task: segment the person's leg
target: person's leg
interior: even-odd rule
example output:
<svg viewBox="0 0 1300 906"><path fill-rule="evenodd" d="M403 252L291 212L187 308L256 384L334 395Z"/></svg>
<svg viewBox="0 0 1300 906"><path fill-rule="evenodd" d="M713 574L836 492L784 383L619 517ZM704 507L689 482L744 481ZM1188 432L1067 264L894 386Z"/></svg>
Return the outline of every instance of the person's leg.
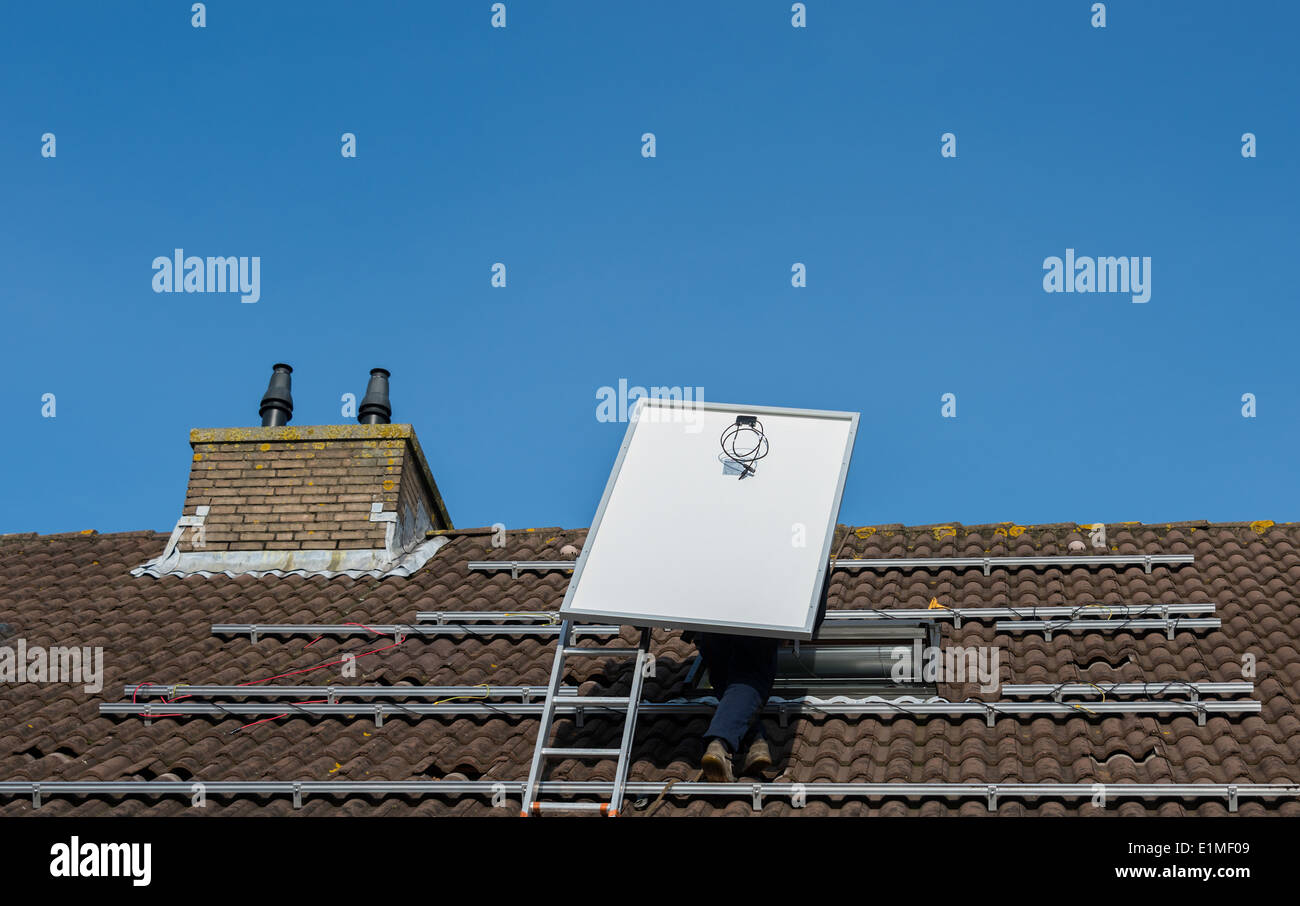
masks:
<svg viewBox="0 0 1300 906"><path fill-rule="evenodd" d="M760 684L759 691L764 702L769 698L775 681L778 667L778 653L780 645L780 641L776 639L755 639L752 651L755 659L757 678Z"/></svg>
<svg viewBox="0 0 1300 906"><path fill-rule="evenodd" d="M728 637L724 643L726 650L726 685L719 696L719 704L706 736L721 738L733 753L739 751L743 739L747 738L770 693L775 678L777 641L773 639L756 639L744 637Z"/></svg>
<svg viewBox="0 0 1300 906"><path fill-rule="evenodd" d="M705 660L713 692L719 702L704 738L722 740L730 753L736 752L740 743L740 738L747 728L745 700L749 694L743 689L734 688L733 669L738 638L733 636L721 634L709 634L700 650Z"/></svg>
<svg viewBox="0 0 1300 906"><path fill-rule="evenodd" d="M703 633L697 637L696 644L701 654L713 693L720 701L704 738L706 748L701 760L701 767L706 778L712 782L730 782L735 780L732 764L732 756L739 742L732 727L733 721L727 714L721 704L726 697L729 686L729 668L733 645L732 637L720 634Z"/></svg>
<svg viewBox="0 0 1300 906"><path fill-rule="evenodd" d="M752 685L740 680L729 683L719 702L705 737L721 739L726 745L729 752L733 754L740 750L741 741L748 731L754 714L760 708L762 703Z"/></svg>
<svg viewBox="0 0 1300 906"><path fill-rule="evenodd" d="M696 645L701 655L704 667L708 674L710 686L716 696L721 697L727 685L727 669L729 657L729 648L726 636L708 633L702 633L697 636Z"/></svg>
<svg viewBox="0 0 1300 906"><path fill-rule="evenodd" d="M746 773L760 774L770 768L772 763L771 750L767 743L761 712L770 694L775 679L779 644L777 640L757 638L748 640L737 656L739 670L737 675L743 675L746 681L754 690L757 700L752 716L752 722L741 741L739 752L743 760L739 762L740 770Z"/></svg>

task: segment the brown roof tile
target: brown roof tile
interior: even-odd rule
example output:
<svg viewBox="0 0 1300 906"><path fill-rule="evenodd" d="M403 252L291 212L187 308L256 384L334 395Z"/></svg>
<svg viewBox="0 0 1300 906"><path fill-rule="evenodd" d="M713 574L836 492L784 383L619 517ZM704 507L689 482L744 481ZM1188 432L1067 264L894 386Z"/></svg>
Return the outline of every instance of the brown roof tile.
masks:
<svg viewBox="0 0 1300 906"><path fill-rule="evenodd" d="M166 533L0 535L0 623L31 644L104 646L104 689L97 695L69 685L9 685L0 689L0 780L236 780L424 779L521 780L527 771L537 721L522 717L388 719L287 717L240 729L250 719L197 717L142 720L99 716L97 704L118 699L123 685L136 682L234 684L285 673L278 683L546 684L552 646L529 637L419 638L359 659L354 681L320 664L392 643L388 638L215 638L212 622L411 622L417 610L544 610L558 607L568 580L566 573L470 573L465 562L480 559L560 559L564 545L582 546L583 530L541 529L507 534L508 546L496 550L486 532L448 533L451 542L410 578L131 578L129 570L160 553ZM1203 727L1186 715L1001 718L989 729L983 719L813 716L770 727L781 781L1166 783L1295 782L1300 778L1300 721L1295 702L1300 683L1300 525L1183 523L1107 525L1108 546L1123 553L1195 553L1194 566L1006 569L834 571L829 590L832 607L1011 606L1212 601L1224 625L1215 631L1081 633L998 633L990 622L942 626L944 644L1001 646L1003 682L1029 683L1241 679L1243 654L1255 655L1261 715L1211 716ZM1068 542L1088 536L1076 523L1022 527L1009 524L842 527L835 538L842 557L931 557L1071 554ZM510 814L477 797L393 799L309 797L298 811L284 797L209 799L210 814ZM638 727L631 780L693 779L705 717L643 717ZM810 800L802 810L769 798L761 813L816 815L988 814L983 801L928 799ZM179 814L189 809L179 797L49 798L42 814ZM677 695L695 651L677 633L654 631L657 675L646 684L651 699ZM1151 800L1119 802L1113 814L1226 815L1223 802ZM690 800L669 795L655 814L752 814L750 801ZM591 661L573 674L588 689L625 688L627 666ZM582 729L560 720L557 731L570 742L616 744L617 723L590 717ZM1096 811L1076 801L999 801L997 814L1062 814ZM559 761L552 777L607 780L609 765ZM1239 813L1300 815L1300 801L1242 802ZM939 689L947 699L997 698L970 684ZM0 816L32 813L30 800L0 799Z"/></svg>

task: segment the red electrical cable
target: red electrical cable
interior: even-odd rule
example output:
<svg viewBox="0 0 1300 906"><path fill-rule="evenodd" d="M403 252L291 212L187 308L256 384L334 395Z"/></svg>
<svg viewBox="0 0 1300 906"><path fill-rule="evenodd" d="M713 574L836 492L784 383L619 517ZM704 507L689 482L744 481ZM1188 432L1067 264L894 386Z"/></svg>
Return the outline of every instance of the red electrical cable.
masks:
<svg viewBox="0 0 1300 906"><path fill-rule="evenodd" d="M277 679L310 672L327 667L347 662L349 657L344 658L301 669L236 684L238 686L251 686ZM394 643L359 653L351 658L354 662L358 658L377 653L402 645L408 637L394 633ZM234 732L264 723L280 719L292 713L292 711L273 717L265 718L240 727ZM347 622L342 625L358 626L380 636L388 635L362 623L354 622ZM161 703L174 703L193 696L183 695L170 700L165 696L160 696ZM132 704L136 703L136 699L139 688L150 683L140 682L134 689L132 695ZM185 716L180 714L154 714L150 718L175 717ZM304 704L322 703L326 700L316 700L299 703ZM319 636L305 647L309 647L323 636Z"/></svg>
<svg viewBox="0 0 1300 906"><path fill-rule="evenodd" d="M287 716L293 712L286 712L283 714L266 718L244 725L230 732L232 733L241 731L244 729L263 723L280 719ZM297 704L304 704L327 703L327 700L312 700L300 702Z"/></svg>

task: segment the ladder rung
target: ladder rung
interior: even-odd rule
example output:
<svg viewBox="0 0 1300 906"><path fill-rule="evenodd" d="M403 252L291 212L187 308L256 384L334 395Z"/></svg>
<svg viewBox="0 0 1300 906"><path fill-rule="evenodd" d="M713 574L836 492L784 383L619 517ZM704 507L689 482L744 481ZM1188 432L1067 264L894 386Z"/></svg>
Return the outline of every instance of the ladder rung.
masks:
<svg viewBox="0 0 1300 906"><path fill-rule="evenodd" d="M587 696L576 695L571 697L566 695L563 701L566 707L629 705L631 700L629 697Z"/></svg>
<svg viewBox="0 0 1300 906"><path fill-rule="evenodd" d="M532 809L536 811L565 810L599 811L604 812L608 811L609 803L585 802L540 801L532 803Z"/></svg>
<svg viewBox="0 0 1300 906"><path fill-rule="evenodd" d="M639 653L639 649L633 648L611 648L570 646L564 648L563 653L567 656L573 655L580 656L623 657L633 657Z"/></svg>
<svg viewBox="0 0 1300 906"><path fill-rule="evenodd" d="M542 749L542 755L549 757L617 757L622 753L620 748L587 748L565 747L547 747Z"/></svg>

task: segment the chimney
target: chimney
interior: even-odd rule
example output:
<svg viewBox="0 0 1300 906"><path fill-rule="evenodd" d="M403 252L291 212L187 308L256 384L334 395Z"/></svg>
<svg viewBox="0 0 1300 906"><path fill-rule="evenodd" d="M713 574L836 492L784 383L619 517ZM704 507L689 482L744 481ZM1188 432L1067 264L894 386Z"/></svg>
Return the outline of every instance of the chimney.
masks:
<svg viewBox="0 0 1300 906"><path fill-rule="evenodd" d="M360 412L361 424L291 426L290 366L277 363L261 405L262 427L204 428L191 430L192 463L182 518L161 557L139 569L156 575L199 572L260 573L276 570L334 574L384 569L426 542L426 532L453 526L411 424L389 424L388 371L374 368Z"/></svg>
<svg viewBox="0 0 1300 906"><path fill-rule="evenodd" d="M371 369L367 390L358 411L358 422L362 424L389 424L391 420L391 406L389 400L389 382L390 372L381 368Z"/></svg>
<svg viewBox="0 0 1300 906"><path fill-rule="evenodd" d="M293 406L291 392L291 381L292 367L286 364L280 363L273 366L273 373L266 392L263 397L259 411L263 427L277 427L286 425L291 420Z"/></svg>

